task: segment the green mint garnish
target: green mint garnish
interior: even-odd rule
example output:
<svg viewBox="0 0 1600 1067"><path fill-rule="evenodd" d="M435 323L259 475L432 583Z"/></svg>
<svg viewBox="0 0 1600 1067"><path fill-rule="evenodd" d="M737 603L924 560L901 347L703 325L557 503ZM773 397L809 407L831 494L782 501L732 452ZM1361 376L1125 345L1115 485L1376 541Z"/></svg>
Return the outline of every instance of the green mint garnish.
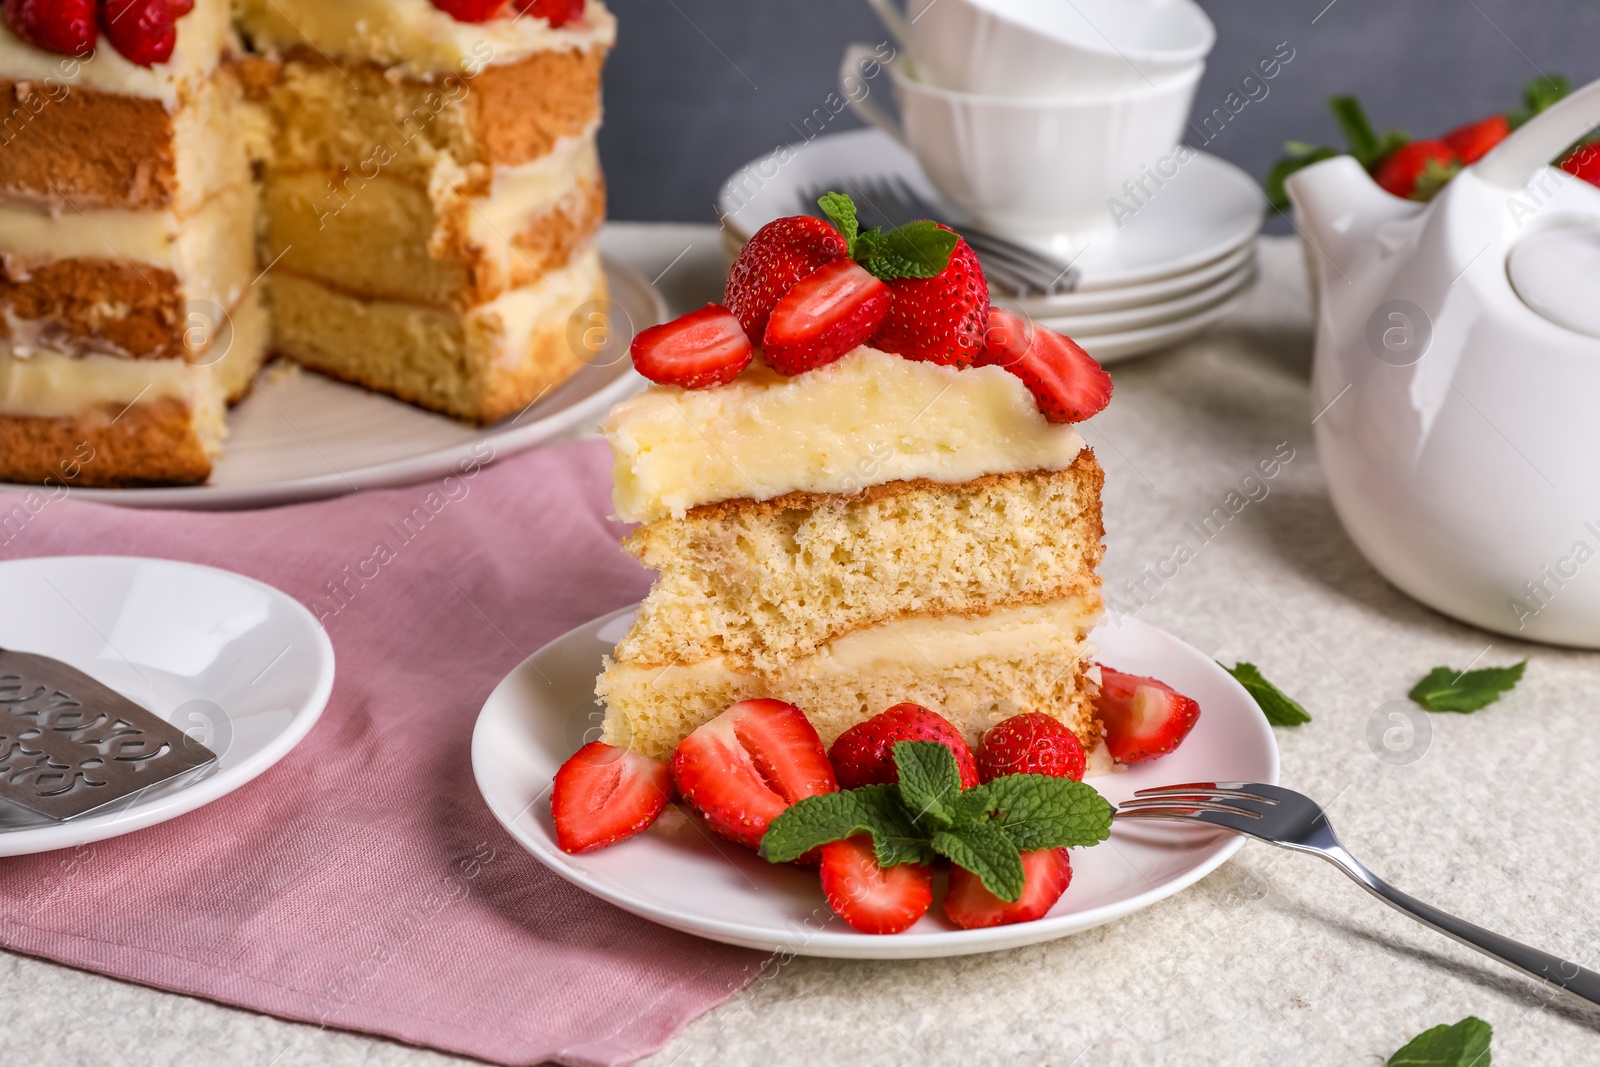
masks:
<svg viewBox="0 0 1600 1067"><path fill-rule="evenodd" d="M830 191L818 200L819 207L845 238L848 255L881 280L888 281L900 278L934 278L947 267L959 239L958 235L928 220L917 220L885 232L877 228L860 231L857 210L851 198L844 194Z"/></svg>
<svg viewBox="0 0 1600 1067"><path fill-rule="evenodd" d="M1512 666L1463 672L1447 667L1436 667L1417 683L1408 695L1411 700L1430 712L1474 712L1498 700L1501 695L1514 687L1522 678L1527 664L1526 659Z"/></svg>
<svg viewBox="0 0 1600 1067"><path fill-rule="evenodd" d="M1492 1029L1488 1023L1474 1016L1469 1016L1452 1025L1440 1025L1423 1032L1387 1060L1386 1067L1491 1067L1490 1044Z"/></svg>
<svg viewBox="0 0 1600 1067"><path fill-rule="evenodd" d="M929 863L939 854L977 875L991 894L1010 903L1018 900L1024 888L1020 852L1059 847L1087 847L1109 837L1113 808L1092 786L1066 779L1030 774L1009 775L963 791L954 757L945 745L924 741L900 741L892 749L900 781L895 785L874 785L803 799L774 818L761 842L761 853L771 862L788 862L823 844L862 834L871 834L878 863L885 867L903 863Z"/></svg>
<svg viewBox="0 0 1600 1067"><path fill-rule="evenodd" d="M1271 725L1278 726L1294 726L1311 721L1311 717L1304 707L1284 693L1264 677L1255 665L1241 661L1232 668L1219 664L1228 673L1241 684L1256 702Z"/></svg>

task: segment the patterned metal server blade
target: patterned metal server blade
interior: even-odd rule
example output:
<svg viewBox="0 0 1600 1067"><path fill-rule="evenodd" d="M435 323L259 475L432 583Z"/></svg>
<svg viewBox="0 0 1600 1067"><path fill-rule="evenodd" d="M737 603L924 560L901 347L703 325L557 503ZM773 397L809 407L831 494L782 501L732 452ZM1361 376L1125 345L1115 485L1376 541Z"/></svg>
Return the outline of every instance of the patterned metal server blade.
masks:
<svg viewBox="0 0 1600 1067"><path fill-rule="evenodd" d="M70 820L103 809L137 793L187 775L199 776L218 761L215 753L169 723L68 664L46 656L0 649L0 799L16 806L0 825Z"/></svg>

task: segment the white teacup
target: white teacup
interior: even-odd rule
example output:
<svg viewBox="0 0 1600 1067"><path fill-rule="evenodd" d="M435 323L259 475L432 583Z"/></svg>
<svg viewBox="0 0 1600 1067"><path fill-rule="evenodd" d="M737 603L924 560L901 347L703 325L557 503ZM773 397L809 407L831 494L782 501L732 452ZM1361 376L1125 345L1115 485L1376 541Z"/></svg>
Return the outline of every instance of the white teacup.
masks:
<svg viewBox="0 0 1600 1067"><path fill-rule="evenodd" d="M1174 149L1180 140L1204 66L1198 63L1154 86L1112 95L1055 100L1029 100L960 93L929 86L911 76L903 59L888 63L899 103L900 121L886 112L862 87L872 77L878 55L866 45L849 46L840 70L840 90L857 114L908 146L937 190L984 227L1014 237L1051 240L1060 247L1078 246L1116 228L1107 203Z"/></svg>
<svg viewBox="0 0 1600 1067"><path fill-rule="evenodd" d="M1194 0L907 0L903 15L893 0L869 0L893 36L915 61L921 79L931 85L956 91L1018 97L1067 97L1139 89L1182 74L1208 55L1215 41L1215 26Z"/></svg>

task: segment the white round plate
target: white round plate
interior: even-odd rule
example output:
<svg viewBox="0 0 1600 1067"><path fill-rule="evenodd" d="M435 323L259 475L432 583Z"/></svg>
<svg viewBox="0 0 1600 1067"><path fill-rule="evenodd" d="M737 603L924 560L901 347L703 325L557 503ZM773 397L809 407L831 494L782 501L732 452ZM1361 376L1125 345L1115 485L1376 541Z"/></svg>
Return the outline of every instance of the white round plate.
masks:
<svg viewBox="0 0 1600 1067"><path fill-rule="evenodd" d="M1071 337L1117 333L1154 326L1193 316L1223 302L1249 286L1256 279L1254 262L1249 263L1219 280L1194 292L1165 301L1140 307L1088 314L1067 316L1034 316L1034 320L1055 331Z"/></svg>
<svg viewBox="0 0 1600 1067"><path fill-rule="evenodd" d="M1146 283L1110 289L1067 293L1051 296L1017 298L1001 293L995 294L996 302L1034 318L1087 315L1144 307L1184 296L1212 285L1256 260L1256 241L1252 240L1220 258L1191 271Z"/></svg>
<svg viewBox="0 0 1600 1067"><path fill-rule="evenodd" d="M1076 292L1085 293L1142 284L1192 271L1239 249L1258 234L1268 205L1261 188L1241 169L1217 157L1198 151L1160 189L1146 183L1151 192L1115 233L1092 244L1074 264L1082 274ZM872 129L820 136L812 141L779 149L745 165L725 182L718 199L718 209L734 252L761 226L779 217L813 211L814 205L801 203L802 194L819 186L832 185L849 194L851 179L902 177L933 203L941 201L910 151L879 130ZM952 207L949 219L959 228L960 212ZM1033 242L1043 251L1053 251L1047 242Z"/></svg>
<svg viewBox="0 0 1600 1067"><path fill-rule="evenodd" d="M241 787L278 762L307 734L325 708L334 678L334 652L325 631L302 605L272 586L224 570L174 561L129 557L85 556L25 559L0 563L0 602L27 607L0 615L0 647L50 656L66 662L187 732L219 754L218 768L194 782L150 789L108 811L61 823L21 826L0 831L0 857L72 847L125 834L186 814Z"/></svg>
<svg viewBox="0 0 1600 1067"><path fill-rule="evenodd" d="M666 320L666 305L656 289L634 272L608 259L604 263L612 304L608 342L578 373L516 416L486 427L474 427L379 394L298 369L279 376L271 367L258 377L253 391L230 413L223 455L206 485L141 489L73 489L75 498L132 507L219 510L261 507L333 497L359 490L410 484L451 474L462 463L481 464L517 453L597 421L611 405L644 385L627 356L634 332ZM0 492L27 493L33 487L0 482Z"/></svg>
<svg viewBox="0 0 1600 1067"><path fill-rule="evenodd" d="M477 721L472 744L473 769L480 790L496 818L536 859L570 882L627 911L680 931L735 945L814 956L888 959L955 956L1020 946L1083 931L1144 908L1191 885L1221 864L1241 846L1242 838L1184 826L1117 824L1108 843L1072 852L1073 882L1049 914L1038 921L982 930L956 930L934 909L907 932L889 937L858 933L830 915L814 871L766 863L753 852L710 836L673 807L647 832L612 848L571 856L556 847L548 791L558 766L592 734L598 714L593 697L594 679L634 611L626 608L558 638L523 662L492 692ZM1115 804L1141 788L1205 780L1241 780L1277 783L1279 764L1273 732L1250 696L1209 657L1154 627L1130 619L1095 631L1103 662L1131 672L1160 678L1201 703L1201 719L1180 749L1161 760L1089 781Z"/></svg>
<svg viewBox="0 0 1600 1067"><path fill-rule="evenodd" d="M1166 323L1125 331L1100 335L1078 334L1072 338L1100 363L1109 364L1167 348L1193 338L1238 308L1248 296L1250 290L1248 286L1220 303L1188 317Z"/></svg>

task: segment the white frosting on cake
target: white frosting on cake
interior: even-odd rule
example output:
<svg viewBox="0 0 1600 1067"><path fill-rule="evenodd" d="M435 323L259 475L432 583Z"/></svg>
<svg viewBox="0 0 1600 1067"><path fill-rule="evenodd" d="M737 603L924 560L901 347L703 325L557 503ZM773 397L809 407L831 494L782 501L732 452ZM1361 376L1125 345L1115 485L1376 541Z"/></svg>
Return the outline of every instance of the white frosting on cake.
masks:
<svg viewBox="0 0 1600 1067"><path fill-rule="evenodd" d="M692 507L729 499L767 500L791 492L854 493L869 485L916 478L954 485L990 474L1069 467L1085 445L1074 426L1048 423L1022 381L1000 367L955 368L903 358L864 346L823 367L788 379L758 364L727 386L695 391L659 385L614 407L603 428L614 452L614 502L619 519L644 522L682 516Z"/></svg>

